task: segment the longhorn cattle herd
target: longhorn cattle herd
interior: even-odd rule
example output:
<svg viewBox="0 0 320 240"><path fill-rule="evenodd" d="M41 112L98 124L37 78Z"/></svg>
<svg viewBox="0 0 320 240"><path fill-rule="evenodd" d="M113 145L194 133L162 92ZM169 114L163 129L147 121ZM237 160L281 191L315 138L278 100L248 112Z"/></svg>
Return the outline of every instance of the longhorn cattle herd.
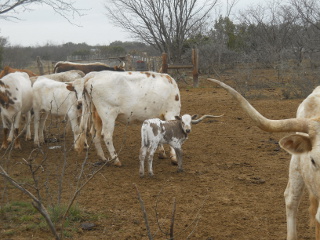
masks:
<svg viewBox="0 0 320 240"><path fill-rule="evenodd" d="M113 161L116 166L122 166L113 144L113 134L116 122L127 124L138 121L142 123L140 153L136 155L140 162L139 176L144 177L144 160L148 160L148 174L153 177L152 161L155 151L159 147L160 155L165 156L163 144L169 144L171 148L170 153L171 161L178 165L178 171L182 171L182 146L191 131L191 125L199 122L206 118L221 117L222 116L205 115L196 120L196 115L185 114L181 116L181 99L178 85L170 75L164 73L124 71L123 67L106 68L104 64L77 64L65 62L57 62L54 74L39 76L17 69L1 73L0 84L0 104L3 129L3 142L1 148L7 149L10 142L14 141L14 148L22 149L19 140L19 128L22 115L26 115L26 122L24 126L27 141L31 139L30 125L33 118L34 128L34 147L41 147L45 141L44 133L46 120L49 114L65 117L70 121L74 139L74 149L80 152L87 146L87 139L89 130L98 156L102 163ZM311 212L316 224L316 239L320 239L320 134L319 109L320 105L320 87L316 88L300 105L295 119L271 120L264 117L243 97L235 90L229 86L215 79L208 79L225 89L232 95L257 126L267 132L297 132L280 140L280 146L292 155L290 164L288 185L285 191L285 197L287 221L287 240L298 239L297 230L297 211L304 187L308 190L311 201ZM101 142L102 138L111 158L105 157Z"/></svg>

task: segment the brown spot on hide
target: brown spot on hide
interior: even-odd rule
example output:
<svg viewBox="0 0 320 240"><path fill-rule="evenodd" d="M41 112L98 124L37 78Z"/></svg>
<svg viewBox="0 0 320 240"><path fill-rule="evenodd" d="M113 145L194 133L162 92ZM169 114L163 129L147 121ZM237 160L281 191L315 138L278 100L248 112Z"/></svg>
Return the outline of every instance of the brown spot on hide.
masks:
<svg viewBox="0 0 320 240"><path fill-rule="evenodd" d="M168 78L169 83L171 83L172 85L173 81L172 78L168 75L166 75L167 80Z"/></svg>
<svg viewBox="0 0 320 240"><path fill-rule="evenodd" d="M13 103L13 101L8 97L6 93L2 92L0 92L0 103L4 108L8 108L9 107L8 105L9 103Z"/></svg>
<svg viewBox="0 0 320 240"><path fill-rule="evenodd" d="M133 72L128 72L129 75L133 74L131 73Z"/></svg>
<svg viewBox="0 0 320 240"><path fill-rule="evenodd" d="M1 87L5 87L5 86L4 82L0 80L0 85Z"/></svg>
<svg viewBox="0 0 320 240"><path fill-rule="evenodd" d="M9 96L11 96L12 95L10 91L6 90L5 89L5 93Z"/></svg>
<svg viewBox="0 0 320 240"><path fill-rule="evenodd" d="M180 139L186 138L187 136L187 135L183 130L180 120L170 120L172 121L167 121L166 123L161 125L161 129L165 128L165 133L164 138L167 142L168 141L172 140L173 137Z"/></svg>
<svg viewBox="0 0 320 240"><path fill-rule="evenodd" d="M155 78L156 77L155 74L152 74L152 77Z"/></svg>
<svg viewBox="0 0 320 240"><path fill-rule="evenodd" d="M159 133L159 126L158 125L154 123L150 123L150 127L152 128L153 134L155 136L157 136Z"/></svg>
<svg viewBox="0 0 320 240"><path fill-rule="evenodd" d="M151 76L150 72L145 72L145 73L149 79L150 75Z"/></svg>
<svg viewBox="0 0 320 240"><path fill-rule="evenodd" d="M176 94L175 99L177 101L179 101L179 96L180 95Z"/></svg>

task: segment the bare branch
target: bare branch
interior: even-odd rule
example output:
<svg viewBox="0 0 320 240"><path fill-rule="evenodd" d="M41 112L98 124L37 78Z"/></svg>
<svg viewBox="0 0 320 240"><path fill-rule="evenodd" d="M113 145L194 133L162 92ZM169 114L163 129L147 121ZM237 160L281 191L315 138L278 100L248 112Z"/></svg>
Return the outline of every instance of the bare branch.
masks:
<svg viewBox="0 0 320 240"><path fill-rule="evenodd" d="M137 184L133 184L136 190L139 202L140 202L141 209L143 213L143 215L145 222L146 227L149 240L152 240L153 238L151 234L150 227L148 221L147 213L145 208L144 203L142 199L139 191L137 186L135 185Z"/></svg>

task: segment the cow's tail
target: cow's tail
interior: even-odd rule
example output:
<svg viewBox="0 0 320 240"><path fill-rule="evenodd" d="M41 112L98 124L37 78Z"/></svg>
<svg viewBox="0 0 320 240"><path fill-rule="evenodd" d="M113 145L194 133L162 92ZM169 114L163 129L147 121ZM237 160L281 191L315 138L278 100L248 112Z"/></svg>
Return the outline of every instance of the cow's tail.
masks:
<svg viewBox="0 0 320 240"><path fill-rule="evenodd" d="M85 100L83 105L82 103L82 111L79 126L79 136L75 143L75 150L80 153L82 152L84 148L87 144L87 137L86 139L87 134L87 130L91 113L90 106L90 104L92 104L88 95L88 94L85 93Z"/></svg>

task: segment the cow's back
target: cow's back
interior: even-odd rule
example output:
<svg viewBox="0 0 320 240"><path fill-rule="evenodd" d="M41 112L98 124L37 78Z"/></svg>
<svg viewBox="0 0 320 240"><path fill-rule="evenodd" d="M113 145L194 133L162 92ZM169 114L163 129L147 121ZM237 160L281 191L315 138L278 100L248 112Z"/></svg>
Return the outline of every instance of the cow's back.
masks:
<svg viewBox="0 0 320 240"><path fill-rule="evenodd" d="M31 83L30 79L27 73L23 72L15 72L7 75L2 78L0 83L1 87L1 96L6 95L10 104L8 104L12 107L6 108L8 109L4 108L3 111L7 111L6 110L10 111L10 109L15 108L14 112L19 111L23 113L27 112L31 109L32 105L32 101L33 97Z"/></svg>
<svg viewBox="0 0 320 240"><path fill-rule="evenodd" d="M299 105L296 116L298 117L296 118L320 118L320 85L313 90L313 91L307 98L303 100L303 102Z"/></svg>
<svg viewBox="0 0 320 240"><path fill-rule="evenodd" d="M179 90L175 80L166 74L151 72L122 72L104 71L102 72L90 73L85 76L87 92L91 94L93 102L96 108L102 112L106 109L110 109L117 112L119 121L126 122L134 120L138 120L142 121L149 118L160 117L158 118L174 119L174 116L179 115L181 107L180 96Z"/></svg>
<svg viewBox="0 0 320 240"><path fill-rule="evenodd" d="M50 111L54 114L60 113L62 114L66 114L72 104L76 102L76 98L74 93L67 90L65 83L59 82L42 76L37 79L33 85L34 103L34 108L40 108L48 112Z"/></svg>

